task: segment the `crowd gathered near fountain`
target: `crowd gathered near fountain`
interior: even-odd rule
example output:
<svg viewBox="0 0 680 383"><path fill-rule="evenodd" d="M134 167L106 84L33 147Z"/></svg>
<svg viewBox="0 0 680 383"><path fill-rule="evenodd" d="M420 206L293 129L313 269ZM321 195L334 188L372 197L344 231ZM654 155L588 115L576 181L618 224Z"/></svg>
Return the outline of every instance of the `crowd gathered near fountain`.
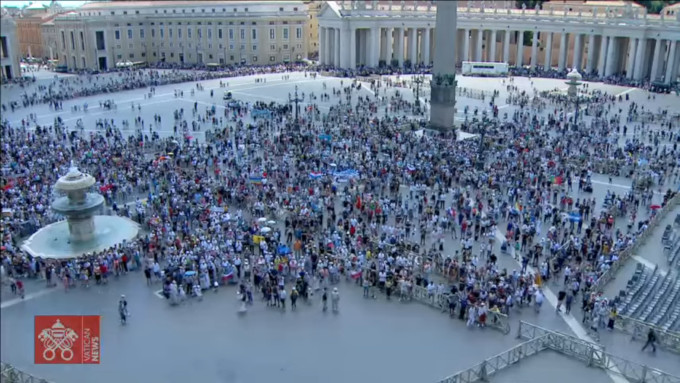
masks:
<svg viewBox="0 0 680 383"><path fill-rule="evenodd" d="M53 111L82 103L78 97L98 95L102 111L115 108L115 92L142 87L151 99L158 87L186 82L195 83L190 94L175 90L175 97L194 98L203 92L201 81L246 76L303 71L301 66L263 66L214 71L179 69L146 69L65 77L51 81L8 85L23 88L14 99L3 98L2 110L26 116L18 122L2 117L2 206L11 209L2 222L2 269L14 280L42 278L49 287L59 284L66 290L86 286L94 288L129 272L140 271L150 286L162 285L164 295L172 305L234 283L243 298L242 311L259 296L270 306L285 309L287 300L296 308L296 299L328 301L339 311L340 282L345 279L362 288L366 298L409 300L414 285L426 288L429 296L447 294L450 315L483 327L488 311L511 314L515 308L531 304L538 310L544 299L542 284L555 280L569 305L579 298L595 322L607 316L596 309L601 299L591 288L623 250L631 246L676 192L680 176L680 120L666 111L651 110L627 98L582 86L585 97L581 118L574 122L572 101L555 94L519 89L512 76L501 83L506 99L494 91L484 98L488 107L466 108L460 130L485 137L457 140L459 132L433 133L421 129L408 85L374 72L366 83L350 77L368 73L306 69L305 76L323 84L323 94L308 94L295 121L296 110L287 102L214 101L217 106L172 107L147 122L140 116L145 102L133 103L128 117L102 118L92 127L79 120L72 125L57 116L52 123L39 125L31 106L47 103ZM137 240L76 259L56 260L33 258L21 250L21 240L39 228L62 218L50 210L56 180L67 171L72 160L96 179L95 189L105 197L107 213L129 217L143 227ZM632 179L633 189L608 187L613 177ZM607 191L605 197L595 198L593 182L600 182ZM159 135L160 127L172 125L173 136ZM330 85L326 76L349 76ZM400 96L388 96L387 89L399 86ZM509 257L516 259L516 268L500 261ZM512 112L502 113L498 105L510 104ZM327 110L319 107L320 99L333 104ZM71 113L87 114L87 106Z"/></svg>

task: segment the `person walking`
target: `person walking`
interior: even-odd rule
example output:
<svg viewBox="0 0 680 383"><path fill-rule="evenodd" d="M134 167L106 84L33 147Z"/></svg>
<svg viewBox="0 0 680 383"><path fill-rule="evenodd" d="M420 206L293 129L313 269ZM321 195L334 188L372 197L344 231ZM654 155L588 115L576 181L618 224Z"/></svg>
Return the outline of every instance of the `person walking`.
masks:
<svg viewBox="0 0 680 383"><path fill-rule="evenodd" d="M294 311L296 309L296 305L297 299L299 295L297 289L294 287L292 287L290 295L291 305L291 309Z"/></svg>
<svg viewBox="0 0 680 383"><path fill-rule="evenodd" d="M656 351L655 341L656 343L656 335L653 329L650 328L647 335L647 340L641 351L643 351L649 346L653 347L652 348L652 352Z"/></svg>
<svg viewBox="0 0 680 383"><path fill-rule="evenodd" d="M339 301L340 297L339 294L338 289L339 288L335 287L331 295L332 305L332 310L335 314L336 313L339 311Z"/></svg>
<svg viewBox="0 0 680 383"><path fill-rule="evenodd" d="M327 288L325 287L323 288L322 301L322 311L325 312L327 311L327 303L328 299Z"/></svg>

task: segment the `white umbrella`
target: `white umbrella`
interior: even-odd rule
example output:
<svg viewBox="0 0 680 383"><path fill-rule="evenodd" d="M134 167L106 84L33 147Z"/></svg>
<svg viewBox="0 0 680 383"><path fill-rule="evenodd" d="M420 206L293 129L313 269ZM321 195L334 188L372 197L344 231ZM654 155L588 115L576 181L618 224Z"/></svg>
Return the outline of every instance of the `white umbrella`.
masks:
<svg viewBox="0 0 680 383"><path fill-rule="evenodd" d="M271 228L267 227L263 227L259 230L263 233L267 233L271 231Z"/></svg>
<svg viewBox="0 0 680 383"><path fill-rule="evenodd" d="M271 220L266 223L271 226L271 225L275 225L276 223L275 221Z"/></svg>
<svg viewBox="0 0 680 383"><path fill-rule="evenodd" d="M262 222L266 222L268 220L264 217L260 217L262 218L259 218L258 217L257 222L262 223Z"/></svg>

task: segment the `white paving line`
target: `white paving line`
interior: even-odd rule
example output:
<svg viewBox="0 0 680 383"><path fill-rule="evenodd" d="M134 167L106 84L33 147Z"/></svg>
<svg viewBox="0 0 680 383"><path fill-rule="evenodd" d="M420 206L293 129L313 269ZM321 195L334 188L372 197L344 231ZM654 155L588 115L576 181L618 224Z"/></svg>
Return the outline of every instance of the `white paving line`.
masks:
<svg viewBox="0 0 680 383"><path fill-rule="evenodd" d="M579 321L577 321L573 315L561 313L560 316L579 339L592 343L597 344L587 333ZM626 378L622 376L620 370L615 366L611 366L607 373L614 383L630 383ZM558 300L554 293L548 288L543 288L542 291L547 301L553 309L556 309ZM495 235L498 241L504 242L505 237L498 228ZM513 260L521 265L514 256L514 246L510 251ZM536 273L533 267L527 265L527 270L531 273Z"/></svg>
<svg viewBox="0 0 680 383"><path fill-rule="evenodd" d="M157 291L156 292L155 290L154 295L157 297L164 300L166 299L164 295L163 296L163 291L162 289Z"/></svg>
<svg viewBox="0 0 680 383"><path fill-rule="evenodd" d="M23 302L37 298L51 293L58 290L58 288L47 288L43 290L25 295L24 299L20 298L16 298L0 303L0 309L4 309L18 304Z"/></svg>

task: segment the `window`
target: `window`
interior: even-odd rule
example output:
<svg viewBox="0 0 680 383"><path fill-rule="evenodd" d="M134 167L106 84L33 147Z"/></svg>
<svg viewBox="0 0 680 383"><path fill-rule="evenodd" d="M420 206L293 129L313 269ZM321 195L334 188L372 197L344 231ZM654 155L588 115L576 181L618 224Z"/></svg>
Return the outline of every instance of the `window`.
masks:
<svg viewBox="0 0 680 383"><path fill-rule="evenodd" d="M132 29L128 29L127 31L127 35L128 39L132 39L133 38L133 34Z"/></svg>
<svg viewBox="0 0 680 383"><path fill-rule="evenodd" d="M97 50L105 50L105 45L104 32L102 31L96 31L95 35L96 37L96 44Z"/></svg>
<svg viewBox="0 0 680 383"><path fill-rule="evenodd" d="M298 10L298 7L294 7L293 10L295 12L299 11Z"/></svg>
<svg viewBox="0 0 680 383"><path fill-rule="evenodd" d="M197 35L199 40L202 39L202 28L197 28Z"/></svg>
<svg viewBox="0 0 680 383"><path fill-rule="evenodd" d="M276 32L275 28L270 28L269 32L269 36L270 40L275 40L276 38Z"/></svg>
<svg viewBox="0 0 680 383"><path fill-rule="evenodd" d="M132 59L134 58L134 53L129 53L129 58Z"/></svg>
<svg viewBox="0 0 680 383"><path fill-rule="evenodd" d="M209 59L213 60L211 59L213 59L213 54L209 54Z"/></svg>
<svg viewBox="0 0 680 383"><path fill-rule="evenodd" d="M297 27L296 30L296 39L302 39L302 29L301 27Z"/></svg>
<svg viewBox="0 0 680 383"><path fill-rule="evenodd" d="M257 51L257 45L252 45L252 49L253 51Z"/></svg>
<svg viewBox="0 0 680 383"><path fill-rule="evenodd" d="M234 55L230 55L230 61L234 61L235 57Z"/></svg>
<svg viewBox="0 0 680 383"><path fill-rule="evenodd" d="M276 51L276 46L275 44L271 44L270 46L270 50L272 51Z"/></svg>
<svg viewBox="0 0 680 383"><path fill-rule="evenodd" d="M287 44L283 44L283 47L281 47L285 50L288 50L289 49L289 45Z"/></svg>
<svg viewBox="0 0 680 383"><path fill-rule="evenodd" d="M115 33L115 38L116 40L120 40L120 30L116 30Z"/></svg>
<svg viewBox="0 0 680 383"><path fill-rule="evenodd" d="M70 33L71 45L71 49L74 50L75 50L75 38L74 33L72 30Z"/></svg>
<svg viewBox="0 0 680 383"><path fill-rule="evenodd" d="M62 49L66 49L65 36L65 32L63 31L61 31L61 37L62 45Z"/></svg>
<svg viewBox="0 0 680 383"><path fill-rule="evenodd" d="M276 56L270 56L270 62L275 62L276 60Z"/></svg>
<svg viewBox="0 0 680 383"><path fill-rule="evenodd" d="M220 29L218 29L218 39L222 39L223 37L223 31L220 27Z"/></svg>
<svg viewBox="0 0 680 383"><path fill-rule="evenodd" d="M229 29L229 40L234 40L234 31L233 29Z"/></svg>
<svg viewBox="0 0 680 383"><path fill-rule="evenodd" d="M290 28L287 27L283 28L283 39L289 39L289 29Z"/></svg>
<svg viewBox="0 0 680 383"><path fill-rule="evenodd" d="M164 30L165 30L164 28L160 28L159 31L161 40L163 37L164 39Z"/></svg>
<svg viewBox="0 0 680 383"><path fill-rule="evenodd" d="M245 40L245 29L241 29L240 32L240 38L241 40Z"/></svg>
<svg viewBox="0 0 680 383"><path fill-rule="evenodd" d="M252 58L252 62L257 62L258 60L258 56L253 56Z"/></svg>
<svg viewBox="0 0 680 383"><path fill-rule="evenodd" d="M211 40L212 38L212 29L208 29L207 32L208 39Z"/></svg>
<svg viewBox="0 0 680 383"><path fill-rule="evenodd" d="M85 48L84 35L82 31L80 33L81 51L82 49L84 52Z"/></svg>
<svg viewBox="0 0 680 383"><path fill-rule="evenodd" d="M118 54L117 57L117 59L122 59L122 54Z"/></svg>
<svg viewBox="0 0 680 383"><path fill-rule="evenodd" d="M257 30L252 28L251 33L252 40L257 40Z"/></svg>
<svg viewBox="0 0 680 383"><path fill-rule="evenodd" d="M183 29L179 28L177 30L177 38L180 39L182 38L182 30ZM170 31L170 38L172 38L172 28Z"/></svg>
<svg viewBox="0 0 680 383"><path fill-rule="evenodd" d="M187 28L187 38L190 39L192 38L192 30L191 28Z"/></svg>
<svg viewBox="0 0 680 383"><path fill-rule="evenodd" d="M140 38L143 39L145 38L145 31L144 29L140 29Z"/></svg>
<svg viewBox="0 0 680 383"><path fill-rule="evenodd" d="M151 37L154 38L155 38L155 29L151 29Z"/></svg>
<svg viewBox="0 0 680 383"><path fill-rule="evenodd" d="M279 11L282 12L284 11L284 8L283 7L279 7Z"/></svg>
<svg viewBox="0 0 680 383"><path fill-rule="evenodd" d="M146 55L146 53L145 52L141 52L141 57L145 57Z"/></svg>
<svg viewBox="0 0 680 383"><path fill-rule="evenodd" d="M235 46L232 44L229 45L229 50L232 51L235 49Z"/></svg>

